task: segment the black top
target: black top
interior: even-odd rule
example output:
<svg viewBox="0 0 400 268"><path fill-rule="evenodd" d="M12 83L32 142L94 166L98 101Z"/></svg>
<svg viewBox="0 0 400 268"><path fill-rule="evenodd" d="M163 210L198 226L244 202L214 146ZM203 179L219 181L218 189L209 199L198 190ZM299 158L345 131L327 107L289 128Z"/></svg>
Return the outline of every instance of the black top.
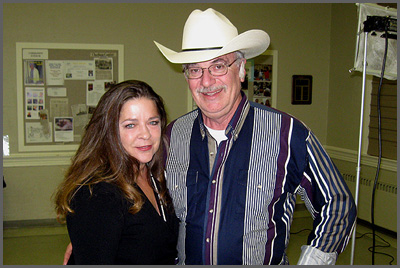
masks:
<svg viewBox="0 0 400 268"><path fill-rule="evenodd" d="M151 203L142 192L145 202L141 210L133 216L128 211L130 204L122 195L118 187L109 183L102 182L93 186L93 193L91 197L87 186L82 187L74 196L71 206L75 213L67 215L67 226L73 249L71 257L68 264L175 264L178 227L178 220L174 213L170 214L166 212L167 223L157 212ZM157 201L159 196L155 193Z"/></svg>

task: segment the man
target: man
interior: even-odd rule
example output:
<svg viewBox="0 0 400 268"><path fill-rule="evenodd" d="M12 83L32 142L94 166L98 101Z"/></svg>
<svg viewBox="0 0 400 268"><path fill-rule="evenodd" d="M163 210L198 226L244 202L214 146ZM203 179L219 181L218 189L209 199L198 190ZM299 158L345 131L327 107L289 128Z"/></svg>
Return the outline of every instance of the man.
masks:
<svg viewBox="0 0 400 268"><path fill-rule="evenodd" d="M289 242L289 237L297 193L303 199L314 220L313 229L308 239L308 245L303 247L298 264L334 264L338 254L342 252L347 244L355 221L356 210L353 198L339 172L315 136L302 122L282 112L249 101L240 89L245 75L244 65L247 59L263 53L269 45L270 40L268 34L260 30L251 30L238 35L236 27L222 14L212 9L206 11L194 10L186 22L183 33L182 51L178 53L156 42L157 47L170 62L183 64L183 70L194 100L199 108L171 122L169 128L170 148L166 164L167 184L174 202L176 213L181 221L178 247L180 264L289 264L285 252Z"/></svg>
<svg viewBox="0 0 400 268"><path fill-rule="evenodd" d="M32 62L30 62L29 65L30 68L28 76L28 81L29 83L33 83L35 84L39 82L40 81L40 77L38 69L36 68L34 63Z"/></svg>
<svg viewBox="0 0 400 268"><path fill-rule="evenodd" d="M308 238L308 245L303 247L298 264L334 264L338 254L342 252L347 244L355 221L356 211L353 199L339 172L314 135L302 122L280 111L249 101L241 90L241 83L245 78L244 65L247 59L257 56L266 50L270 42L268 34L260 30L250 30L239 35L235 26L222 14L212 9L206 11L194 10L187 19L183 32L182 51L178 53L156 42L157 47L170 62L183 64L184 73L194 100L199 108L170 123L168 133L170 145L166 166L167 183L174 205L176 214L181 221L178 245L179 264L237 264L250 265L273 264L289 264L285 251L289 242L290 231L297 194L303 199L314 220L313 229Z"/></svg>

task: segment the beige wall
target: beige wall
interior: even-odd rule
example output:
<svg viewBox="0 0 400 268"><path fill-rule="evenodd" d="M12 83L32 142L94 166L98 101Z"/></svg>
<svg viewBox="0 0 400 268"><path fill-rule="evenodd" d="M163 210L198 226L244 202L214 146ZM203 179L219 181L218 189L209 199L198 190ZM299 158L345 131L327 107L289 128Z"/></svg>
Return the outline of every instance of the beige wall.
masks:
<svg viewBox="0 0 400 268"><path fill-rule="evenodd" d="M175 50L180 50L183 25L191 11L196 8L204 9L212 6L227 16L238 27L239 33L256 27L269 32L272 39L270 49L277 49L279 54L278 85L279 89L277 107L298 117L311 127L324 144L326 140L327 114L329 86L330 30L331 4L57 4L3 4L3 31L4 67L4 99L15 100L4 103L4 127L11 137L16 136L16 110L15 103L16 97L15 42L123 44L125 52L125 79L139 79L149 82L165 99L170 119L174 119L187 111L187 88L179 65L174 65L165 60L154 44L155 40ZM306 74L313 75L313 105L296 106L291 105L291 77L295 74ZM17 148L16 139L10 138L12 153ZM347 5L351 10L355 11L355 5ZM35 14L34 20L28 14Z"/></svg>
<svg viewBox="0 0 400 268"><path fill-rule="evenodd" d="M10 137L11 156L5 159L3 172L8 186L4 191L3 220L45 219L54 217L50 198L55 186L60 182L66 165L55 165L26 167L18 161L17 127L16 92L16 42L118 44L123 44L125 53L124 78L144 80L153 86L165 100L170 119L174 119L187 111L187 88L179 66L168 63L154 45L153 39L174 50L180 50L182 32L184 23L191 11L196 8L203 9L212 7L226 15L241 32L256 28L262 29L269 33L271 40L270 49L278 50L278 85L277 108L289 113L303 121L315 132L322 144L353 150L357 150L357 126L359 118L359 97L361 76L351 76L348 71L352 67L356 37L357 11L355 4L167 4L57 4L4 3L3 11L3 101L3 134ZM296 74L313 75L312 105L291 105L291 77Z"/></svg>
<svg viewBox="0 0 400 268"><path fill-rule="evenodd" d="M328 119L327 144L340 147L357 150L358 141L362 86L362 74L359 72L348 73L353 66L355 53L357 15L354 3L354 8L349 8L345 5L336 4L332 6L332 19L330 61L329 68L330 68L329 77L329 100Z"/></svg>

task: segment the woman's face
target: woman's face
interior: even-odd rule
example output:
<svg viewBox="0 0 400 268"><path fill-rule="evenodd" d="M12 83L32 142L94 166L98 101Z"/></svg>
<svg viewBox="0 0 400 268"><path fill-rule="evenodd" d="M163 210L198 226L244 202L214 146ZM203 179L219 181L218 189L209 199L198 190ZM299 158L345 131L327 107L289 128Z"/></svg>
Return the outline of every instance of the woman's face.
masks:
<svg viewBox="0 0 400 268"><path fill-rule="evenodd" d="M142 166L151 160L158 149L160 145L161 135L161 121L155 102L147 98L136 98L128 101L122 106L119 121L119 131L122 144L128 153L139 161Z"/></svg>

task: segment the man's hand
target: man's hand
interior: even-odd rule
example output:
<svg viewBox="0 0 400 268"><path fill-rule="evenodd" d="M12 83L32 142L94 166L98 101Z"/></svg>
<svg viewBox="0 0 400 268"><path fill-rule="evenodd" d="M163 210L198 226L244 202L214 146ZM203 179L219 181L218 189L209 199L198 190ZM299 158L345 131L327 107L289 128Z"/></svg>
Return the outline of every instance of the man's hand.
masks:
<svg viewBox="0 0 400 268"><path fill-rule="evenodd" d="M69 243L66 249L66 252L65 252L63 265L67 265L69 259L72 253L72 245L73 244Z"/></svg>

